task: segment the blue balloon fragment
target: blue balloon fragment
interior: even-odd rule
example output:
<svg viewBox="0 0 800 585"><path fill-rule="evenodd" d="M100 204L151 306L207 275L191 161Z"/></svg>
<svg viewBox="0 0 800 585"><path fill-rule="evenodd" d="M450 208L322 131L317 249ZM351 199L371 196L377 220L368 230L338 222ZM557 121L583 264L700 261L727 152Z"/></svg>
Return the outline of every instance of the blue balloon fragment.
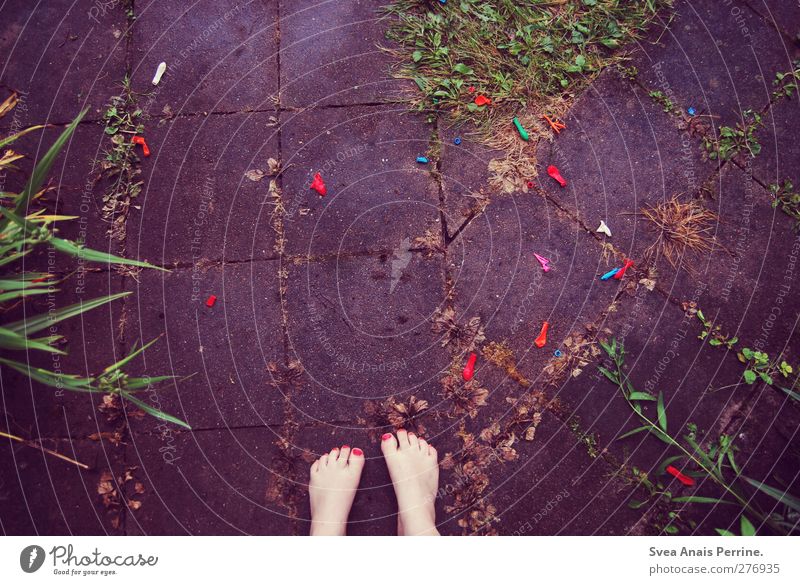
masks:
<svg viewBox="0 0 800 585"><path fill-rule="evenodd" d="M615 268L601 276L601 280L607 280L613 277L620 269L621 268Z"/></svg>

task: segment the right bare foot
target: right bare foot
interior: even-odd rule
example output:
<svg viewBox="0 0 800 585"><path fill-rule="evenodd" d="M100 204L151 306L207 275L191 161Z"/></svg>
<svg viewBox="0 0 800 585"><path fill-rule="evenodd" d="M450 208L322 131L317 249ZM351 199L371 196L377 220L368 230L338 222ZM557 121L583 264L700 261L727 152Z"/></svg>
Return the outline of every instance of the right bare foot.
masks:
<svg viewBox="0 0 800 585"><path fill-rule="evenodd" d="M394 487L398 503L398 535L438 535L435 525L435 510L434 505L438 484L438 462L436 450L423 439L401 429L397 433L397 437L389 433L383 435L381 445Z"/></svg>

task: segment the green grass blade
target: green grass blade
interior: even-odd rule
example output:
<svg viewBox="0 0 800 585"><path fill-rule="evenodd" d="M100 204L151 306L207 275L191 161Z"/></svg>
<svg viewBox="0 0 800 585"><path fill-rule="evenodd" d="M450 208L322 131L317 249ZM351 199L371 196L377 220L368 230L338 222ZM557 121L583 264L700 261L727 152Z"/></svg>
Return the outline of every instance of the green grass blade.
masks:
<svg viewBox="0 0 800 585"><path fill-rule="evenodd" d="M726 501L721 499L709 497L695 496L682 496L678 497L672 498L671 502L688 503L715 504L735 504L732 502Z"/></svg>
<svg viewBox="0 0 800 585"><path fill-rule="evenodd" d="M32 367L24 363L0 357L0 363L5 365L40 383L57 388L65 388L72 391L95 393L100 391L91 386L93 378L82 378L76 375L70 374L61 374L40 368Z"/></svg>
<svg viewBox="0 0 800 585"><path fill-rule="evenodd" d="M617 438L616 440L621 440L627 438L640 432L648 430L650 427L647 425L643 425L645 426L642 426L627 432Z"/></svg>
<svg viewBox="0 0 800 585"><path fill-rule="evenodd" d="M756 530L752 523L743 515L742 516L740 522L741 532L742 536L756 536Z"/></svg>
<svg viewBox="0 0 800 585"><path fill-rule="evenodd" d="M128 356L104 369L102 373L108 373L112 371L120 369L128 363L133 359L155 343L161 337L159 336L137 350L132 351Z"/></svg>
<svg viewBox="0 0 800 585"><path fill-rule="evenodd" d="M26 250L18 252L4 258L0 259L0 267L5 265L16 261L20 259L26 255L32 250L27 249Z"/></svg>
<svg viewBox="0 0 800 585"><path fill-rule="evenodd" d="M657 403L657 408L658 422L660 427L666 434L667 430L667 418L666 411L664 405L663 392L659 392Z"/></svg>
<svg viewBox="0 0 800 585"><path fill-rule="evenodd" d="M46 289L32 289L30 290L18 290L11 292L4 293L0 293L0 303L2 303L20 298L31 296L31 295L46 294L50 292Z"/></svg>
<svg viewBox="0 0 800 585"><path fill-rule="evenodd" d="M652 401L656 401L656 397L646 392L636 391L630 393L628 397L631 400Z"/></svg>
<svg viewBox="0 0 800 585"><path fill-rule="evenodd" d="M19 320L5 326L7 329L20 334L29 334L37 332L50 326L55 323L68 319L115 300L133 294L129 291L114 294L67 306L52 312L45 313L26 319Z"/></svg>
<svg viewBox="0 0 800 585"><path fill-rule="evenodd" d="M779 502L788 506L796 512L800 513L800 500L790 494L786 491L781 491L764 483L745 476L740 476L750 484Z"/></svg>
<svg viewBox="0 0 800 585"><path fill-rule="evenodd" d="M87 261L112 264L113 263L160 270L168 272L166 269L141 261L124 258L103 252L80 246L71 241L59 238L53 237L49 241L57 250L82 259Z"/></svg>
<svg viewBox="0 0 800 585"><path fill-rule="evenodd" d="M12 143L25 135L29 133L47 127L44 125L36 125L31 127L30 127L13 134L2 139L0 139L0 149L5 148L7 145Z"/></svg>
<svg viewBox="0 0 800 585"><path fill-rule="evenodd" d="M50 286L51 282L45 281L35 282L31 281L37 278L27 272L17 279L0 279L0 290L5 291L39 288L46 288Z"/></svg>
<svg viewBox="0 0 800 585"><path fill-rule="evenodd" d="M796 393L791 390L784 387L779 387L779 389L785 393L791 398L796 401L800 402L800 394Z"/></svg>
<svg viewBox="0 0 800 585"><path fill-rule="evenodd" d="M152 407L146 403L130 394L124 391L120 391L119 394L127 400L128 400L142 410L158 419L173 423L190 430L192 429L187 423L177 418Z"/></svg>
<svg viewBox="0 0 800 585"><path fill-rule="evenodd" d="M56 339L51 337L40 340L30 339L16 332L5 327L0 327L0 348L23 351L24 350L37 350L64 355L64 352L50 346L47 342L51 342Z"/></svg>
<svg viewBox="0 0 800 585"><path fill-rule="evenodd" d="M175 379L178 376L164 375L160 376L137 378L128 378L126 382L126 388L128 391L135 390L140 390L167 380Z"/></svg>
<svg viewBox="0 0 800 585"><path fill-rule="evenodd" d="M666 473L666 467L680 460L686 456L681 454L682 455L677 455L669 457L662 461L659 465L656 470L656 475L662 475Z"/></svg>
<svg viewBox="0 0 800 585"><path fill-rule="evenodd" d="M24 189L21 193L14 212L20 215L24 215L31 197L38 192L50 171L56 159L65 145L72 135L80 122L88 111L86 107L65 129L43 157L36 165L32 174Z"/></svg>

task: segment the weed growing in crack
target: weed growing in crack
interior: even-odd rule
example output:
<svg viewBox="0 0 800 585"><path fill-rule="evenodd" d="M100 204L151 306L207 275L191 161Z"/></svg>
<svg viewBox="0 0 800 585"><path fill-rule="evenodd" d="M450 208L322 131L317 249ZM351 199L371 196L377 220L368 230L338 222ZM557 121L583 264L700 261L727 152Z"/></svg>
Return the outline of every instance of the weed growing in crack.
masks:
<svg viewBox="0 0 800 585"><path fill-rule="evenodd" d="M102 176L112 182L110 189L103 196L103 218L111 224L108 231L112 238L123 242L125 238L127 218L132 201L140 194L143 183L140 179L141 174L140 161L131 140L133 136L142 134L144 130L142 121L143 112L136 104L136 97L131 88L130 79L126 76L122 82L122 91L119 95L112 97L104 114L105 125L105 133L110 136L111 146L105 153L105 157L101 164Z"/></svg>
<svg viewBox="0 0 800 585"><path fill-rule="evenodd" d="M796 369L780 356L772 361L767 353L744 346L741 351L737 352L737 359L747 366L742 375L744 380L749 386L759 380L783 392L796 401L800 401L800 396L794 390L800 382L800 376L796 376L792 379ZM721 327L706 319L702 311L698 309L696 315L703 325L704 329L697 337L702 340L708 339L711 346L725 346L730 350L739 341L738 337L730 337L722 332ZM781 380L789 384L789 388L777 385L776 380Z"/></svg>
<svg viewBox="0 0 800 585"><path fill-rule="evenodd" d="M649 92L649 97L662 108L665 113L673 113L678 114L680 113L675 106L671 99L662 92L658 90Z"/></svg>
<svg viewBox="0 0 800 585"><path fill-rule="evenodd" d="M667 471L687 486L695 486L694 478L709 479L723 491L722 498L698 495L674 496L659 483L642 483L650 489L651 497L664 498L669 502L683 504L736 504L750 517L780 534L789 534L797 531L800 518L800 500L782 490L744 476L735 459L736 448L731 437L723 434L711 446L703 447L698 437L697 426L691 423L686 425L686 433L680 442L669 430L667 413L662 391L657 396L647 392L637 391L625 370L625 347L615 339L600 344L612 362L611 369L598 365L599 371L609 380L616 385L620 393L641 423L638 427L621 435L618 440L644 432L649 433L679 454L668 456L658 467L657 476ZM748 485L777 500L780 504L766 513L755 500L743 488ZM632 501L628 505L633 508L641 507L646 502ZM654 402L655 413L648 409ZM682 472L676 468L675 464L683 466Z"/></svg>
<svg viewBox="0 0 800 585"><path fill-rule="evenodd" d="M738 341L738 337L735 336L731 337L723 333L720 325L714 325L712 321L707 320L701 310L697 310L696 315L698 319L703 324L704 330L698 335L698 339L703 340L707 338L710 346L720 346L724 345L729 349L733 349L733 347Z"/></svg>
<svg viewBox="0 0 800 585"><path fill-rule="evenodd" d="M769 190L773 197L772 206L774 208L780 207L783 212L794 220L794 227L795 231L800 231L800 193L796 191L793 184L789 179L785 179L782 184L776 183L770 184Z"/></svg>
<svg viewBox="0 0 800 585"><path fill-rule="evenodd" d="M773 92L773 99L777 100L783 98L790 99L798 89L798 80L800 80L800 59L793 62L793 70L786 72L777 72L772 84L776 88Z"/></svg>
<svg viewBox="0 0 800 585"><path fill-rule="evenodd" d="M704 135L703 144L708 158L712 160L728 160L742 153L747 153L753 158L759 155L761 151L761 146L755 135L756 131L763 125L761 114L749 109L742 112L742 120L734 127L724 126L720 127L718 138Z"/></svg>

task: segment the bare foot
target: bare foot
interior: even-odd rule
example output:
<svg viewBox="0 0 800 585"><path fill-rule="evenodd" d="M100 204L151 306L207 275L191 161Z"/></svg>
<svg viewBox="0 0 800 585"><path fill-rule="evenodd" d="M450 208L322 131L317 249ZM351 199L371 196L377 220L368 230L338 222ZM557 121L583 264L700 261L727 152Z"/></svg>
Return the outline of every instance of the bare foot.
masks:
<svg viewBox="0 0 800 585"><path fill-rule="evenodd" d="M381 445L393 484L398 502L398 534L402 536L407 535L438 535L435 525L435 512L434 505L438 484L438 462L436 450L423 439L399 429L396 437L389 433L383 435Z"/></svg>
<svg viewBox="0 0 800 585"><path fill-rule="evenodd" d="M343 446L340 451L337 447L313 463L310 472L309 489L311 516L312 518L310 534L314 536L321 535L345 535L347 520L365 461L362 449Z"/></svg>

